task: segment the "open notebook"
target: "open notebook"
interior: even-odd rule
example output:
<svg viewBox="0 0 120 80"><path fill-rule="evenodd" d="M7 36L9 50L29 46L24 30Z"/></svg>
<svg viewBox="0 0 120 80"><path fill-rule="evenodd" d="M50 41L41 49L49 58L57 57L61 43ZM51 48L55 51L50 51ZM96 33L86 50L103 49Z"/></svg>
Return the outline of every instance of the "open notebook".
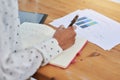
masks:
<svg viewBox="0 0 120 80"><path fill-rule="evenodd" d="M40 43L40 41L43 41L48 39L52 37L55 31L55 30L50 27L46 25L42 24L30 23L26 22L22 24L21 25L20 30L20 34L22 42L22 47L25 48L30 47L38 43ZM82 49L86 43L87 41L86 39L78 37L76 37L76 40L74 45L68 49L64 51L59 55L50 61L49 63L56 66L63 68L67 68L72 61L76 56Z"/></svg>

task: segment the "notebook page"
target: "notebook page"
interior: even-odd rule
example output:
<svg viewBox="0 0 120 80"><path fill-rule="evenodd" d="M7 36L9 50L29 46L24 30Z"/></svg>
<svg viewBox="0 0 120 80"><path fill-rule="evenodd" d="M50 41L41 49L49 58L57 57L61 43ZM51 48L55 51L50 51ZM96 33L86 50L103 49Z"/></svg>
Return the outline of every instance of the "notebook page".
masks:
<svg viewBox="0 0 120 80"><path fill-rule="evenodd" d="M55 30L46 25L42 24L39 24L26 22L22 24L21 23L20 31L20 35L22 43L23 48L31 47L32 46L43 41L48 39L52 37L55 31Z"/></svg>
<svg viewBox="0 0 120 80"><path fill-rule="evenodd" d="M64 51L59 55L49 62L50 64L64 68L67 68L68 66L76 56L77 55L79 51L81 51L85 44L86 44L87 40L85 38L81 38L77 36L76 39L75 44L71 47L68 49Z"/></svg>

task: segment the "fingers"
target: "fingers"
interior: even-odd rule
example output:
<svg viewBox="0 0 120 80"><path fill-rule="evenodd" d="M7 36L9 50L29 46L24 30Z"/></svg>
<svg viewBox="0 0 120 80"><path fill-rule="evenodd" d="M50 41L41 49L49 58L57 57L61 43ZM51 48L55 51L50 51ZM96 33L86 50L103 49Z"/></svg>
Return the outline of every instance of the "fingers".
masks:
<svg viewBox="0 0 120 80"><path fill-rule="evenodd" d="M60 25L60 27L58 29L60 30L65 29L64 25Z"/></svg>
<svg viewBox="0 0 120 80"><path fill-rule="evenodd" d="M76 30L78 28L75 26L73 26L73 29Z"/></svg>
<svg viewBox="0 0 120 80"><path fill-rule="evenodd" d="M76 36L76 34L75 30L77 27L76 26L72 26L69 28L73 31L72 32L71 31L72 35Z"/></svg>
<svg viewBox="0 0 120 80"><path fill-rule="evenodd" d="M59 30L64 29L68 29L63 26L65 25L60 25L58 28ZM74 26L69 26L71 27L67 27L74 30L78 27Z"/></svg>
<svg viewBox="0 0 120 80"><path fill-rule="evenodd" d="M75 30L76 30L77 27L75 26L71 26L67 28L69 28Z"/></svg>

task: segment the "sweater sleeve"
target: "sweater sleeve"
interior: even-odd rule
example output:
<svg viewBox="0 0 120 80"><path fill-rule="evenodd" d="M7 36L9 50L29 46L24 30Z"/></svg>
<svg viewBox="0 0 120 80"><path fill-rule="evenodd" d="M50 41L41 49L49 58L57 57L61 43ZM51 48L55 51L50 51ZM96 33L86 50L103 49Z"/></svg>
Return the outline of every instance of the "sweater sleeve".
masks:
<svg viewBox="0 0 120 80"><path fill-rule="evenodd" d="M27 48L23 50L18 51L13 53L9 53L8 57L5 57L1 59L1 61L0 72L2 76L1 75L0 80L24 80L28 78L34 74L40 66L44 66L45 65L53 58L62 52L62 49L60 48L56 39L52 38L52 39L45 41L39 44L34 47L30 48ZM3 54L5 55L4 52Z"/></svg>
<svg viewBox="0 0 120 80"><path fill-rule="evenodd" d="M17 0L0 0L0 80L25 80L34 74L40 66L42 66L46 65L49 61L51 59L62 52L62 50L58 44L57 40L53 38L40 43L35 46L29 48L23 49L19 46L21 46L20 42L21 43L19 36L19 31L18 31L20 26L18 16L18 5Z"/></svg>

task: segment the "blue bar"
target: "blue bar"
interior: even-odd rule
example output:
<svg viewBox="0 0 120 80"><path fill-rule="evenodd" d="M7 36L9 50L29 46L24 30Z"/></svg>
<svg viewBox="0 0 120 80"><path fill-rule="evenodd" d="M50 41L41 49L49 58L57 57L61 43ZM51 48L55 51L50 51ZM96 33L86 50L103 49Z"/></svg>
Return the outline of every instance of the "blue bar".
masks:
<svg viewBox="0 0 120 80"><path fill-rule="evenodd" d="M79 27L84 28L89 27L87 25L83 25Z"/></svg>
<svg viewBox="0 0 120 80"><path fill-rule="evenodd" d="M88 19L84 20L84 22L88 22L93 21L91 19Z"/></svg>
<svg viewBox="0 0 120 80"><path fill-rule="evenodd" d="M76 25L78 25L78 26L86 22L82 21L81 22L77 22Z"/></svg>
<svg viewBox="0 0 120 80"><path fill-rule="evenodd" d="M82 17L77 20L78 21L83 20L88 18L86 17Z"/></svg>
<svg viewBox="0 0 120 80"><path fill-rule="evenodd" d="M80 26L81 28L85 28L96 24L98 23L94 21L95 22L91 22L87 24Z"/></svg>
<svg viewBox="0 0 120 80"><path fill-rule="evenodd" d="M78 26L85 23L92 21L91 19L86 19L86 20L79 22L76 23L77 26L78 24Z"/></svg>

